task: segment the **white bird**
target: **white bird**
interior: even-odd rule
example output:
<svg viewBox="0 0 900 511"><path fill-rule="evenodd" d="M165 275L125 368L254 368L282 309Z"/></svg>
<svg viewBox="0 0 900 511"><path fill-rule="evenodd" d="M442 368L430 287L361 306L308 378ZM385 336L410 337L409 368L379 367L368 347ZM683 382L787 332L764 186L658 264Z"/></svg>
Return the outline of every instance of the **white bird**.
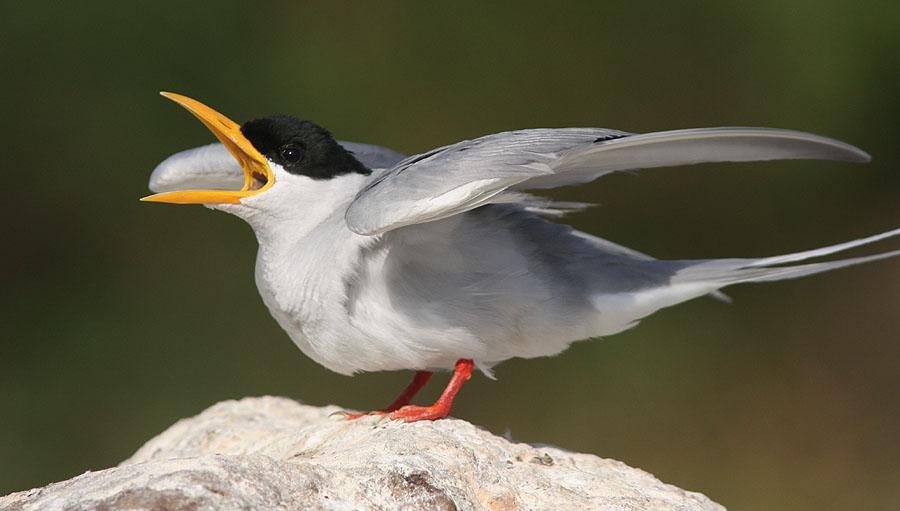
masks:
<svg viewBox="0 0 900 511"><path fill-rule="evenodd" d="M585 183L615 171L702 163L784 159L812 159L867 162L868 154L840 141L796 131L737 127L691 129L642 134L595 128L531 129L499 133L452 144L407 158L387 148L336 141L329 132L311 122L281 115L238 124L199 102L177 94L163 93L198 117L222 143L175 153L152 172L148 201L201 204L236 215L251 225L259 244L255 276L260 295L275 319L307 357L345 376L361 371L416 370L412 384L388 407L372 412L407 421L447 417L456 393L476 367L489 375L492 366L513 357L530 358L559 354L575 341L620 333L657 310L704 295L723 297L718 290L733 284L788 279L899 255L900 250L829 262L799 263L899 235L900 229L815 250L765 258L660 260L541 217L560 215L583 204L551 202L522 192ZM442 396L432 406L413 406L408 403L436 370L455 370Z"/></svg>

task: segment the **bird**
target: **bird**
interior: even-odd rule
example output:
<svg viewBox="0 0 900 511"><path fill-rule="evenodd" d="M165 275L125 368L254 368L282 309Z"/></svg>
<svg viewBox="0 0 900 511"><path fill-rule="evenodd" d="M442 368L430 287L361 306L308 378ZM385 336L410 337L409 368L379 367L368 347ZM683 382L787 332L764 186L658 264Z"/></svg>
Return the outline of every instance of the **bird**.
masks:
<svg viewBox="0 0 900 511"><path fill-rule="evenodd" d="M362 372L413 370L413 380L389 406L367 413L346 413L350 420L371 414L406 422L446 418L460 389L476 370L492 378L492 367L508 359L558 355L576 341L609 336L627 330L658 310L705 295L727 301L721 289L736 284L791 279L900 255L900 250L824 262L807 261L900 235L900 229L821 248L772 257L662 260L573 228L559 218L589 205L545 199L527 192L583 184L618 171L718 162L805 159L866 163L871 156L854 146L823 136L775 128L735 127L685 129L639 134L604 128L546 128L509 131L458 142L410 156L380 146L336 140L329 131L313 122L282 114L238 123L200 102L183 95L162 92L205 124L220 142L172 154L151 171L148 202L203 205L235 215L250 225L258 242L254 280L271 315L305 355L330 370L346 375ZM412 399L436 371L453 371L445 389L431 406L412 405Z"/></svg>

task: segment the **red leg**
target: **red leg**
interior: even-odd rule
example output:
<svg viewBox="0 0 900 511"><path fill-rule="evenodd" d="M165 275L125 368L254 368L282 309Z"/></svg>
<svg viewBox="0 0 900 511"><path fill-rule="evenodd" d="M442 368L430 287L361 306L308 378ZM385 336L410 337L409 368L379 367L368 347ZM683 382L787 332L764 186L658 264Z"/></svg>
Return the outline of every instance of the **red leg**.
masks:
<svg viewBox="0 0 900 511"><path fill-rule="evenodd" d="M389 419L397 419L409 422L413 422L421 420L434 420L446 417L450 412L454 398L462 386L471 376L474 366L473 360L468 359L461 359L456 363L454 373L444 391L434 404L426 407L418 406L403 406L389 415Z"/></svg>
<svg viewBox="0 0 900 511"><path fill-rule="evenodd" d="M408 404L413 397L421 390L429 380L433 373L429 371L417 371L412 381L396 399L390 405L385 408L367 413L348 414L346 417L349 421L355 419L368 415L378 415L393 412Z"/></svg>

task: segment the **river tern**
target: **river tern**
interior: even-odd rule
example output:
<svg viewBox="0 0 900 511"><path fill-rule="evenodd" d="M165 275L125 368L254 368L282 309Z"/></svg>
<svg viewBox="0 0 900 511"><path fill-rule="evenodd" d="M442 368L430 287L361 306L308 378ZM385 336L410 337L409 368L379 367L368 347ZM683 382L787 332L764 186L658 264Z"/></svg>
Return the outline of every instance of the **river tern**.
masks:
<svg viewBox="0 0 900 511"><path fill-rule="evenodd" d="M585 205L555 202L525 192L587 183L612 172L712 162L807 159L867 162L870 156L858 148L830 138L784 129L736 127L685 129L643 134L596 128L527 129L494 134L455 143L408 157L383 147L339 141L317 124L288 116L265 117L238 124L196 100L173 93L161 93L190 111L212 131L220 143L175 153L158 165L151 175L147 201L203 205L241 217L252 227L259 244L255 273L256 284L268 310L303 353L326 368L347 375L363 371L415 370L413 381L391 405L371 413L408 422L446 417L458 391L476 368L491 376L491 367L512 357L530 358L557 355L575 341L612 335L627 329L657 310L705 295L725 299L720 289L734 284L789 279L900 255L900 250L827 262L803 262L899 235L900 229L814 250L763 258L660 260L551 220ZM449 384L433 406L414 406L409 403L436 370L453 370Z"/></svg>

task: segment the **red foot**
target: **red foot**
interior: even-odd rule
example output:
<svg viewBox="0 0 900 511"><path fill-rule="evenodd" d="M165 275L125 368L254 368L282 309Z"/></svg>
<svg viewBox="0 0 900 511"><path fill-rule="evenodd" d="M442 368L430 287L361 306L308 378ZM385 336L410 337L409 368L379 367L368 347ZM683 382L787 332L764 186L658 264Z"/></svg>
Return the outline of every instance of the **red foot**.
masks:
<svg viewBox="0 0 900 511"><path fill-rule="evenodd" d="M390 414L388 418L394 420L401 420L407 422L414 422L422 420L435 420L447 417L450 412L450 406L440 406L437 404L430 406L417 406L413 405L405 406Z"/></svg>
<svg viewBox="0 0 900 511"><path fill-rule="evenodd" d="M385 408L365 413L346 414L346 420L352 420L371 415L383 415L387 413L393 412L407 405L410 401L429 380L433 373L428 371L417 371L414 376L413 380L395 400L390 405Z"/></svg>
<svg viewBox="0 0 900 511"><path fill-rule="evenodd" d="M425 407L419 406L405 406L390 414L388 418L407 422L414 422L422 420L437 420L448 416L456 395L464 383L470 378L474 365L473 361L468 359L460 359L456 364L454 373L443 393L433 405Z"/></svg>
<svg viewBox="0 0 900 511"><path fill-rule="evenodd" d="M409 422L424 420L437 420L448 416L454 399L461 387L471 376L474 366L473 360L467 359L461 359L456 363L454 373L444 391L434 404L426 407L418 406L407 406L412 397L426 384L433 373L425 371L418 371L414 377L413 381L395 401L387 408L367 413L348 414L347 419L352 420L368 415L381 415L391 413L387 418Z"/></svg>

